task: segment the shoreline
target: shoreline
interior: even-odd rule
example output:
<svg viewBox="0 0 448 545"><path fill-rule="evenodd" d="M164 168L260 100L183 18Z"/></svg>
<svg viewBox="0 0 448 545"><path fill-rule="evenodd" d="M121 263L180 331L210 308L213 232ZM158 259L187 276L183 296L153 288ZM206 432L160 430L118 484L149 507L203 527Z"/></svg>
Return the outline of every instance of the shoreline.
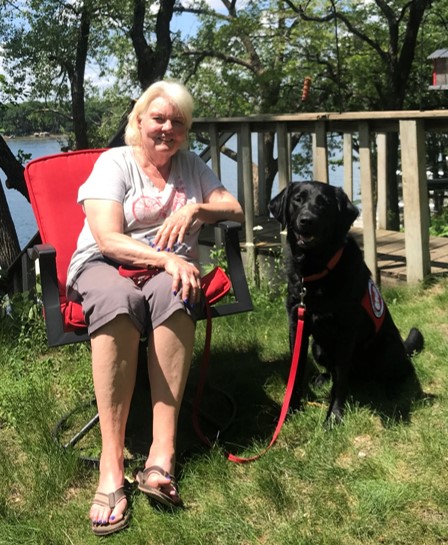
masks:
<svg viewBox="0 0 448 545"><path fill-rule="evenodd" d="M30 135L19 136L15 135L8 135L0 134L1 137L6 141L24 140L29 141L59 140L62 139L66 140L67 136L63 134L54 134L46 132L37 133Z"/></svg>

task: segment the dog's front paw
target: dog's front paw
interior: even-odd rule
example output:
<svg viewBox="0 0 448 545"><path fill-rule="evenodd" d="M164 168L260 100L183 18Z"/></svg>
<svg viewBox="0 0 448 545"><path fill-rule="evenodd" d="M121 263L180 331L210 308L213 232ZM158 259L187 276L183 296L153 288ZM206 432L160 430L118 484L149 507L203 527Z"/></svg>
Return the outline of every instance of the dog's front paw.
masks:
<svg viewBox="0 0 448 545"><path fill-rule="evenodd" d="M343 408L335 404L329 408L324 424L328 428L330 429L337 425L341 424L343 420Z"/></svg>
<svg viewBox="0 0 448 545"><path fill-rule="evenodd" d="M320 373L315 377L314 377L312 381L312 385L317 388L321 388L328 384L330 382L331 378L331 374L330 373L322 372L324 373Z"/></svg>

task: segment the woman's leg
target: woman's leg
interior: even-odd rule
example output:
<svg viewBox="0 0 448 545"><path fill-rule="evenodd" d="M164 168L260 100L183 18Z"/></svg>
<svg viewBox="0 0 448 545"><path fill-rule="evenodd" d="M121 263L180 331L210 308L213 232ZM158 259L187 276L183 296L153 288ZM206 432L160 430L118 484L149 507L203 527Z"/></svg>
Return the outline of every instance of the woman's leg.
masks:
<svg viewBox="0 0 448 545"><path fill-rule="evenodd" d="M100 474L98 492L103 503L108 500L107 496L124 485L124 441L127 418L135 383L140 336L147 326L147 307L145 298L132 281L121 276L115 267L102 261L93 261L86 266L68 293L70 300L81 302L90 333L92 350L92 369L95 393L97 401L102 441L102 451L100 461ZM94 501L90 511L91 521L106 524L120 521L127 506L125 499L121 499L113 510Z"/></svg>
<svg viewBox="0 0 448 545"><path fill-rule="evenodd" d="M153 440L145 467L158 466L170 473L174 474L177 427L179 412L190 367L193 351L195 332L195 324L191 317L183 310L177 310L164 322L155 328L149 339L148 348L148 368L153 409ZM169 484L169 479L162 477L156 473L152 473L148 478L148 485L157 487ZM169 492L175 494L174 489Z"/></svg>
<svg viewBox="0 0 448 545"><path fill-rule="evenodd" d="M140 334L127 315L122 314L92 334L92 365L93 379L100 423L102 448L100 462L100 477L98 485L98 492L109 494L124 485L124 441L127 421L136 375ZM124 499L112 510L94 503L90 511L90 517L92 521L101 523L116 522L121 519L127 505Z"/></svg>
<svg viewBox="0 0 448 545"><path fill-rule="evenodd" d="M127 315L121 314L91 335L93 380L98 409L102 443L102 449L100 461L100 477L97 491L108 494L124 485L124 445L126 424L135 383L140 333ZM112 509L93 503L90 512L91 521L105 524L118 522L122 517L127 505L126 500L122 500Z"/></svg>

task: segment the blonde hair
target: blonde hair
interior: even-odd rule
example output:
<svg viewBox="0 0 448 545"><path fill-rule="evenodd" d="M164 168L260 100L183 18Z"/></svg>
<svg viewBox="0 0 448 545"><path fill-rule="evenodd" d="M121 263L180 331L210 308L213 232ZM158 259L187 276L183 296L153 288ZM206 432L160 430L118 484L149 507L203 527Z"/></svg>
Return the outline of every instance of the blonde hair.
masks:
<svg viewBox="0 0 448 545"><path fill-rule="evenodd" d="M128 117L128 122L125 131L125 144L132 146L137 146L141 144L141 136L139 128L139 117L146 112L150 104L157 98L162 97L167 99L179 112L184 121L188 131L191 128L193 116L194 102L189 90L180 82L173 80L165 80L153 83L148 87L136 102L131 112Z"/></svg>

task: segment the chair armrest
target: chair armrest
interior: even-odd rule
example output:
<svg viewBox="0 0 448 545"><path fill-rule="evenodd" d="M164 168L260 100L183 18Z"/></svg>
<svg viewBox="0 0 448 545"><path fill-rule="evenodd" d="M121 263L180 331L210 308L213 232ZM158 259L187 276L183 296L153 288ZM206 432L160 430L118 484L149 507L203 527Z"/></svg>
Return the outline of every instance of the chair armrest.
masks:
<svg viewBox="0 0 448 545"><path fill-rule="evenodd" d="M55 346L88 340L90 339L85 328L77 332L68 332L64 330L56 268L56 252L54 247L49 244L37 244L28 250L28 254L31 259L38 260L40 273L40 277L42 292L42 299L44 311L48 344L50 346Z"/></svg>
<svg viewBox="0 0 448 545"><path fill-rule="evenodd" d="M227 271L231 281L235 300L235 302L211 306L212 316L222 316L250 311L254 310L249 290L241 255L241 251L238 233L242 227L240 223L232 221L220 221L215 224L215 228L216 238L221 240L223 245L227 261Z"/></svg>

